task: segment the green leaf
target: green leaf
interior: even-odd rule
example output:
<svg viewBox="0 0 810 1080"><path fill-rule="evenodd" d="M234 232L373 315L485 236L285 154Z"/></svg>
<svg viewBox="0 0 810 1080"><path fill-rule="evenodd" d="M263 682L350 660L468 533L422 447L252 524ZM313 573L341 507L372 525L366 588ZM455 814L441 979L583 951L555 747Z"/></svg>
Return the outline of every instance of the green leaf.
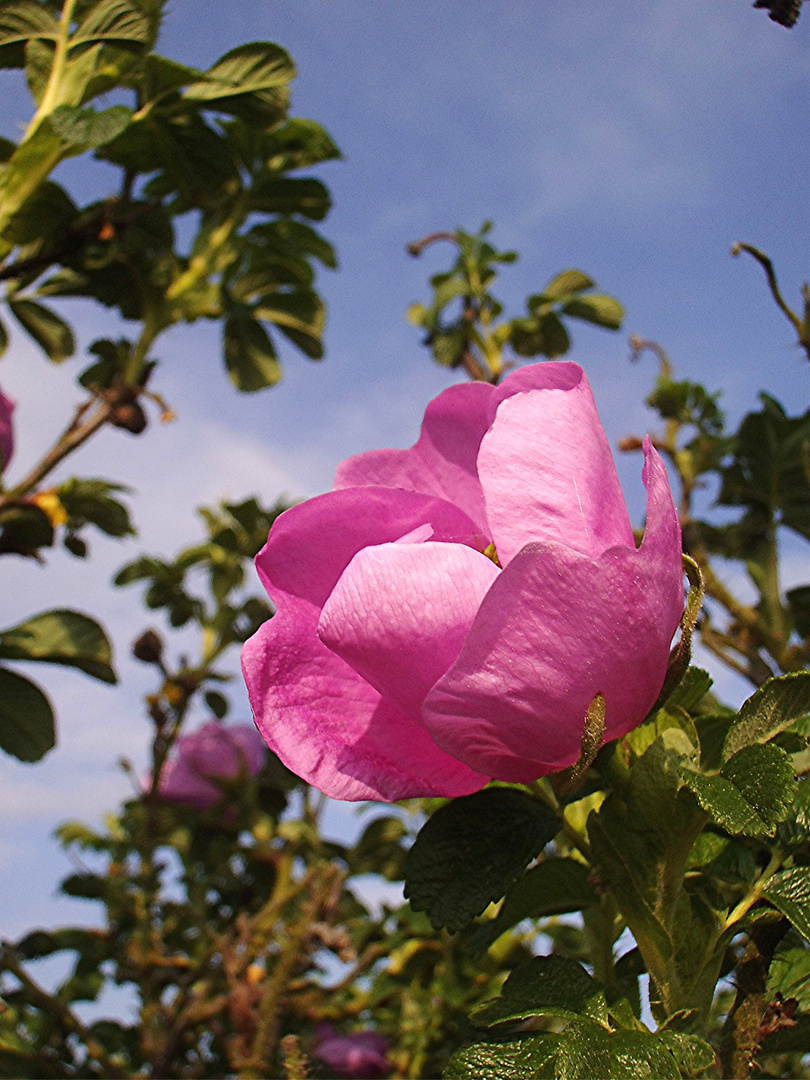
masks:
<svg viewBox="0 0 810 1080"><path fill-rule="evenodd" d="M523 920L579 911L595 903L596 898L590 886L588 869L581 863L569 858L546 858L542 862L526 871L508 892L495 919L483 923L476 927L470 936L469 943L476 950L485 950L503 933Z"/></svg>
<svg viewBox="0 0 810 1080"><path fill-rule="evenodd" d="M228 700L225 696L218 692L209 690L204 694L204 699L207 706L218 719L223 719L228 712L229 704Z"/></svg>
<svg viewBox="0 0 810 1080"><path fill-rule="evenodd" d="M570 340L564 325L552 311L536 318L516 319L509 324L509 342L516 354L527 358L542 354L550 358L564 355L570 347Z"/></svg>
<svg viewBox="0 0 810 1080"><path fill-rule="evenodd" d="M810 585L805 585L789 590L786 594L796 632L803 638L810 638Z"/></svg>
<svg viewBox="0 0 810 1080"><path fill-rule="evenodd" d="M703 1039L693 1034L686 1034L667 1030L663 1031L659 1029L655 1036L658 1042L672 1054L681 1077L698 1077L705 1074L720 1076L719 1063L713 1047Z"/></svg>
<svg viewBox="0 0 810 1080"><path fill-rule="evenodd" d="M729 730L725 740L723 755L726 760L743 748L752 744L764 743L796 722L810 715L810 671L800 671L770 679L762 686L743 704L736 721Z"/></svg>
<svg viewBox="0 0 810 1080"><path fill-rule="evenodd" d="M365 829L359 840L350 853L349 858L353 874L374 873L379 874L391 881L401 880L403 876L405 852L401 842L407 834L407 829L402 820L397 817L386 815L374 819Z"/></svg>
<svg viewBox="0 0 810 1080"><path fill-rule="evenodd" d="M14 245L23 245L33 243L48 237L75 221L78 211L76 205L64 189L59 184L47 181L38 187L33 194L10 220L4 232L4 238Z"/></svg>
<svg viewBox="0 0 810 1080"><path fill-rule="evenodd" d="M0 666L0 749L24 762L38 761L56 744L55 727L53 711L45 694L31 681Z"/></svg>
<svg viewBox="0 0 810 1080"><path fill-rule="evenodd" d="M451 1057L443 1074L444 1080L554 1080L555 1075L554 1063L561 1036L552 1032L534 1033L518 1039L477 1043L457 1051Z"/></svg>
<svg viewBox="0 0 810 1080"><path fill-rule="evenodd" d="M799 1009L804 1012L810 1012L810 949L803 948L782 949L775 954L768 971L767 992L769 1000L773 1000L778 993L786 1001L792 999L796 1000Z"/></svg>
<svg viewBox="0 0 810 1080"><path fill-rule="evenodd" d="M600 1025L580 1020L568 1026L560 1042L555 1073L556 1080L593 1080L598 1077L613 1080L680 1080L681 1074L674 1058L658 1036L648 1032L623 1030L611 1031Z"/></svg>
<svg viewBox="0 0 810 1080"><path fill-rule="evenodd" d="M682 892L676 909L664 914L660 908L661 884L672 866L683 862L706 819L691 793L682 787L683 756L658 738L632 766L628 783L609 795L587 821L594 865L608 885L642 950L654 977L663 978L663 969L675 960L683 978L698 977L692 966L700 962L701 948L708 947L714 928L706 923L702 901Z"/></svg>
<svg viewBox="0 0 810 1080"><path fill-rule="evenodd" d="M667 707L676 706L689 712L694 711L699 705L704 696L708 693L712 685L712 679L708 672L694 666L690 666L685 673L681 681L672 692L666 703Z"/></svg>
<svg viewBox="0 0 810 1080"><path fill-rule="evenodd" d="M782 1027L766 1038L762 1046L762 1054L781 1053L798 1053L805 1054L810 1052L810 1016L804 1016L795 1017L794 1025L787 1027Z"/></svg>
<svg viewBox="0 0 810 1080"><path fill-rule="evenodd" d="M289 118L285 123L267 136L264 141L262 157L267 168L276 173L294 169L306 168L328 160L340 159L342 153L322 126L313 121L301 118Z"/></svg>
<svg viewBox="0 0 810 1080"><path fill-rule="evenodd" d="M33 504L11 505L0 509L0 553L13 553L25 556L35 556L39 548L52 546L54 538L54 529L49 517L40 507Z"/></svg>
<svg viewBox="0 0 810 1080"><path fill-rule="evenodd" d="M334 247L314 229L305 223L286 218L281 218L257 225L250 230L248 237L260 247L262 251L276 252L294 256L302 259L310 257L317 258L324 266L334 269L338 266Z"/></svg>
<svg viewBox="0 0 810 1080"><path fill-rule="evenodd" d="M17 0L17 2L5 2L0 9L0 46L16 42L25 42L33 38L55 40L59 37L59 22L43 5L32 0Z"/></svg>
<svg viewBox="0 0 810 1080"><path fill-rule="evenodd" d="M148 18L135 6L127 0L102 0L90 9L69 40L71 48L92 43L105 43L114 42L119 45L135 44L142 45L148 44L150 39L150 26Z"/></svg>
<svg viewBox="0 0 810 1080"><path fill-rule="evenodd" d="M205 107L271 123L283 118L288 102L287 86L295 74L295 67L288 53L277 45L266 42L255 42L241 45L225 54L199 80L186 87L182 97L189 102L199 102Z"/></svg>
<svg viewBox="0 0 810 1080"><path fill-rule="evenodd" d="M571 294L584 291L594 287L595 283L589 276L576 269L570 269L557 274L544 288L542 297L552 300L558 300Z"/></svg>
<svg viewBox="0 0 810 1080"><path fill-rule="evenodd" d="M6 351L8 346L8 335L4 324L0 320L0 357L2 357Z"/></svg>
<svg viewBox="0 0 810 1080"><path fill-rule="evenodd" d="M684 769L682 774L685 783L693 793L701 806L715 822L734 835L740 834L755 837L772 836L780 822L784 821L790 811L797 792L797 785L791 760L788 754L774 744L756 745L743 748L725 763L718 776L708 776Z"/></svg>
<svg viewBox="0 0 810 1080"><path fill-rule="evenodd" d="M696 759L700 743L695 724L687 711L681 707L669 705L665 708L658 709L648 721L631 731L623 740L623 744L630 748L636 756L640 757L657 738L661 738L665 746L679 752L683 757Z"/></svg>
<svg viewBox="0 0 810 1080"><path fill-rule="evenodd" d="M68 324L48 308L34 301L25 299L9 300L8 304L13 314L20 324L42 349L52 362L60 363L73 354L75 350L75 343L72 331Z"/></svg>
<svg viewBox="0 0 810 1080"><path fill-rule="evenodd" d="M605 328L616 330L620 329L624 315L624 309L618 301L608 295L590 295L570 300L563 304L561 309L562 313L568 316L592 323Z"/></svg>
<svg viewBox="0 0 810 1080"><path fill-rule="evenodd" d="M242 392L251 393L276 384L281 376L281 369L271 339L260 323L253 316L233 315L226 319L223 327L224 357L229 376L237 388Z"/></svg>
<svg viewBox="0 0 810 1080"><path fill-rule="evenodd" d="M57 609L40 614L0 634L0 658L54 663L74 667L95 678L108 683L118 682L111 664L112 658L110 642L100 625L87 616L74 611Z"/></svg>
<svg viewBox="0 0 810 1080"><path fill-rule="evenodd" d="M553 313L549 313L540 320L540 329L543 339L542 354L551 359L564 355L570 348L570 339L567 331L561 320Z"/></svg>
<svg viewBox="0 0 810 1080"><path fill-rule="evenodd" d="M470 1016L471 1022L479 1027L490 1027L506 1021L520 1021L542 1016L574 1020L586 1013L598 1019L606 1018L604 996L601 987L578 962L564 957L551 955L534 957L520 965L511 972L496 999L481 1004L474 1008Z"/></svg>
<svg viewBox="0 0 810 1080"><path fill-rule="evenodd" d="M405 893L415 911L425 911L435 928L446 926L451 931L458 930L484 911L488 904L501 898L527 865L559 831L560 821L548 808L517 789L493 787L452 801L441 807L421 829L406 858Z"/></svg>
<svg viewBox="0 0 810 1080"><path fill-rule="evenodd" d="M57 487L56 493L68 517L68 526L75 530L87 524L91 524L107 535L114 537L123 537L135 534L127 507L118 500L112 497L113 492L127 492L131 490L124 486L100 479L85 479L71 478Z"/></svg>
<svg viewBox="0 0 810 1080"><path fill-rule="evenodd" d="M810 940L810 866L797 866L773 876L761 894L787 917L793 925L806 939Z"/></svg>
<svg viewBox="0 0 810 1080"><path fill-rule="evenodd" d="M453 367L459 363L464 352L467 341L467 337L464 332L455 330L444 332L439 332L431 336L430 342L434 358L440 366Z"/></svg>
<svg viewBox="0 0 810 1080"><path fill-rule="evenodd" d="M687 870L701 869L713 877L727 883L751 885L758 874L758 866L753 852L745 844L714 832L704 831L696 839L690 851L686 866Z"/></svg>
<svg viewBox="0 0 810 1080"><path fill-rule="evenodd" d="M297 214L312 220L323 220L331 206L331 199L328 190L322 182L313 178L297 178L271 176L256 182L250 193L252 208L257 211L268 214Z"/></svg>
<svg viewBox="0 0 810 1080"><path fill-rule="evenodd" d="M50 122L63 141L78 151L99 148L117 137L128 127L133 115L132 110L122 105L117 105L98 112L92 107L76 107L62 104L49 115Z"/></svg>
<svg viewBox="0 0 810 1080"><path fill-rule="evenodd" d="M301 288L288 293L276 292L263 296L254 310L255 317L272 323L311 359L320 359L323 355L322 335L325 322L325 311L324 306L318 295L313 290Z"/></svg>

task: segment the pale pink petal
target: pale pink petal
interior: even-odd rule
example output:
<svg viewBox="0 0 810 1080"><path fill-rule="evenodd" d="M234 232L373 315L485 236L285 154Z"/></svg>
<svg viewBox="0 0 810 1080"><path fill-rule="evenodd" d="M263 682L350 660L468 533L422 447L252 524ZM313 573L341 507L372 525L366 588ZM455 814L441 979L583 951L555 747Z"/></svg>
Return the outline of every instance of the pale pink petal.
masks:
<svg viewBox="0 0 810 1080"><path fill-rule="evenodd" d="M357 554L341 577L323 609L318 626L319 638L387 699L418 722L424 697L439 677L455 662L482 600L500 570L485 555L459 544L427 543L397 543L368 547Z"/></svg>
<svg viewBox="0 0 810 1080"><path fill-rule="evenodd" d="M458 661L428 694L422 711L426 726L438 745L473 768L505 781L526 782L577 761L583 724L588 705L600 691L606 699L606 741L621 736L641 722L658 697L665 676L670 645L682 612L683 597L678 520L661 459L648 448L648 528L646 549L611 548L595 560L558 544L527 544L493 584L483 602Z"/></svg>
<svg viewBox="0 0 810 1080"><path fill-rule="evenodd" d="M245 644L241 658L253 710L268 745L292 771L331 797L348 800L392 800L420 796L457 796L479 790L488 780L437 748L421 723L414 722L381 696L351 668L322 644L316 636L317 613L302 601L293 598Z"/></svg>
<svg viewBox="0 0 810 1080"><path fill-rule="evenodd" d="M450 386L427 406L418 443L409 449L386 449L371 451L349 458L338 467L335 479L335 489L369 485L404 489L441 497L461 508L475 523L484 547L489 541L483 497L477 476L476 461L480 442L491 421L490 403L497 392L494 387L480 382Z"/></svg>
<svg viewBox="0 0 810 1080"><path fill-rule="evenodd" d="M633 546L632 531L608 441L600 424L590 387L580 368L573 364L540 365L541 369L554 368L562 386L515 394L500 403L492 427L483 438L478 458L478 470L485 497L488 519L500 562L504 567L527 542L559 542L594 558L613 545ZM570 377L578 373L577 383L565 386L561 376Z"/></svg>
<svg viewBox="0 0 810 1080"><path fill-rule="evenodd" d="M267 542L255 559L258 574L273 601L279 603L286 594L297 596L321 608L349 562L363 547L404 539L426 526L432 526L435 540L478 546L476 526L464 513L446 501L414 492L385 488L366 487L334 491L308 500L287 510L274 522Z"/></svg>
<svg viewBox="0 0 810 1080"><path fill-rule="evenodd" d="M392 542L429 523L438 542L471 543L475 528L469 518L449 503L416 493L392 489L356 488L329 493L290 509L274 523L266 546L257 558L257 567L278 612L243 647L243 670L256 723L270 747L292 771L335 798L392 800L419 795L461 795L477 790L487 781L437 748L422 726L382 699L375 690L317 639L317 624L322 606L355 553L368 546Z"/></svg>
<svg viewBox="0 0 810 1080"><path fill-rule="evenodd" d="M682 550L682 539L679 518L674 502L664 462L652 445L650 437L646 436L643 443L645 459L643 477L647 492L645 532L638 554L651 575L655 576L662 617L667 625L680 620L684 605Z"/></svg>

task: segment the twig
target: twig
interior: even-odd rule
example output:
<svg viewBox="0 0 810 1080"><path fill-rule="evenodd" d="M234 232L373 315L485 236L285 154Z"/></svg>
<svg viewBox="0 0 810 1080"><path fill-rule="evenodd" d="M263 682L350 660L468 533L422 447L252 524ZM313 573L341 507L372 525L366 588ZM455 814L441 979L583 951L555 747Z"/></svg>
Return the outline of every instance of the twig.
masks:
<svg viewBox="0 0 810 1080"><path fill-rule="evenodd" d="M11 503L23 497L40 483L64 458L81 445L109 420L115 408L115 402L94 397L79 407L74 418L51 449L26 477L14 488L0 498L0 507ZM81 420L95 400L97 408L87 420Z"/></svg>
<svg viewBox="0 0 810 1080"><path fill-rule="evenodd" d="M458 238L456 233L445 231L438 231L427 235L418 241L413 242L406 244L406 251L414 257L418 257L425 248L438 241L446 241L454 243L458 243Z"/></svg>
<svg viewBox="0 0 810 1080"><path fill-rule="evenodd" d="M785 301L780 292L771 259L758 249L744 242L737 242L732 245L731 254L736 257L742 251L747 252L761 265L765 273L772 296L776 304L791 323L796 331L799 341L808 353L810 359L810 341L805 340L804 329L801 321Z"/></svg>
<svg viewBox="0 0 810 1080"><path fill-rule="evenodd" d="M46 991L28 975L20 961L17 952L10 943L3 941L0 944L0 968L7 970L21 983L36 1006L49 1013L62 1023L69 1031L80 1039L89 1056L100 1068L104 1077L126 1080L128 1074L115 1064L103 1047L71 1009L68 1005Z"/></svg>

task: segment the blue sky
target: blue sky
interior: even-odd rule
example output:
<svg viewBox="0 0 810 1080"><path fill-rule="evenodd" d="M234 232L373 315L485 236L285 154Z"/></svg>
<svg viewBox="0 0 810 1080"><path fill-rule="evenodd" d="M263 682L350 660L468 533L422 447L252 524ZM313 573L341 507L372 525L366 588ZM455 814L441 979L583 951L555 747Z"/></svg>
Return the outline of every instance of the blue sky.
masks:
<svg viewBox="0 0 810 1080"><path fill-rule="evenodd" d="M2 626L49 607L77 606L101 617L114 636L123 684L110 690L67 671L33 673L51 689L60 717L60 745L41 765L26 766L0 758L0 934L13 935L28 927L91 914L91 908L55 896L55 883L68 867L48 836L67 816L97 821L127 790L114 762L123 753L142 766L149 731L138 702L149 675L127 658L130 640L150 621L133 590L115 592L107 585L115 568L142 550L168 555L197 536L193 507L220 497L309 495L328 488L338 461L365 448L413 443L425 404L457 375L435 367L403 314L409 303L427 298L426 276L445 267L449 249L438 246L416 261L405 255L404 244L438 228L476 229L486 217L495 220L494 241L521 252L520 262L504 269L498 292L511 314L561 268L580 266L627 307L626 328L618 335L575 325L572 356L586 367L610 438L654 425L642 402L654 375L653 363L628 364L627 333L654 338L667 348L678 373L723 390L723 401L734 419L750 409L764 386L796 410L806 408L809 368L768 294L757 265L728 255L731 242L744 239L771 253L788 301L798 307L800 282L808 275L808 12L790 33L742 0L625 0L589 5L572 3L354 0L173 0L161 44L163 53L203 68L243 40L272 39L290 50L300 71L292 92L293 112L324 123L346 156L320 169L336 204L322 229L338 248L341 269L320 278L329 313L326 360L317 365L288 350L283 383L257 396L239 396L223 374L217 329L207 324L173 331L156 349L163 361L155 383L179 414L175 425L153 427L139 440L110 430L73 457L64 475L106 476L132 485L140 539L123 545L96 540L86 565L55 553L44 568L5 559ZM55 370L18 338L0 367L0 386L18 401L19 450L9 478L22 474L72 413L80 357ZM0 132L11 136L30 113L19 73L1 73ZM69 308L84 346L101 333L121 333L108 313L77 304ZM76 161L63 169L62 180L76 191L104 191L105 170ZM637 519L642 505L639 461L625 458L620 474ZM795 580L807 571L806 551L794 551L788 569Z"/></svg>

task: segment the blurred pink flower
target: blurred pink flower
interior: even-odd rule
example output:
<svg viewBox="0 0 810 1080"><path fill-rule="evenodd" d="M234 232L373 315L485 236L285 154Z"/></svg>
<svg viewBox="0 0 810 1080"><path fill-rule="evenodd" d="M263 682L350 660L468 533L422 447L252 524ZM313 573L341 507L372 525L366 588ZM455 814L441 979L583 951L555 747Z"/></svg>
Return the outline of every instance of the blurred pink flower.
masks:
<svg viewBox="0 0 810 1080"><path fill-rule="evenodd" d="M577 761L587 706L600 691L606 700L606 740L622 736L642 721L660 693L684 603L680 528L664 464L648 439L644 442L647 519L644 541L637 550L614 463L584 372L573 362L548 362L517 370L498 386L472 382L447 388L427 407L420 439L410 450L377 450L350 458L338 468L335 490L289 509L276 521L255 565L278 611L244 646L243 667L256 723L270 746L290 769L334 798L393 800L415 796L459 796L480 789L490 778L525 783Z"/></svg>
<svg viewBox="0 0 810 1080"><path fill-rule="evenodd" d="M371 1030L360 1031L347 1035L341 1035L331 1025L323 1024L316 1027L316 1040L311 1054L327 1064L332 1071L339 1076L359 1080L384 1077L390 1070L391 1064L385 1056L390 1044L384 1037Z"/></svg>
<svg viewBox="0 0 810 1080"><path fill-rule="evenodd" d="M16 405L0 391L0 474L8 464L12 456L14 448L14 438L12 414Z"/></svg>
<svg viewBox="0 0 810 1080"><path fill-rule="evenodd" d="M215 781L231 781L256 775L263 767L266 756L266 745L253 724L224 725L217 721L210 721L194 733L177 738L174 748L173 755L165 764L161 773L159 790L162 797L169 801L188 804L202 811L213 806L223 800L223 790Z"/></svg>

